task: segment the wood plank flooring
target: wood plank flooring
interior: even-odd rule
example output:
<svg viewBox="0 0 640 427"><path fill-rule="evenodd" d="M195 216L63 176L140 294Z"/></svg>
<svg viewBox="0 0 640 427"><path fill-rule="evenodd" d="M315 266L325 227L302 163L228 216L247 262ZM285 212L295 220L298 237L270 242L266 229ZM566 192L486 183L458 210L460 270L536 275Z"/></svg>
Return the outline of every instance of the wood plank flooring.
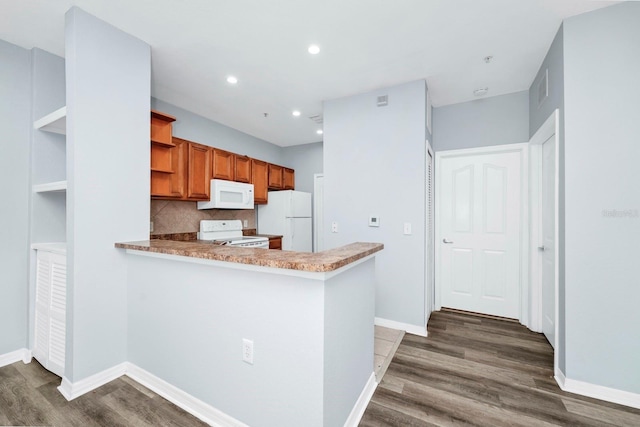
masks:
<svg viewBox="0 0 640 427"><path fill-rule="evenodd" d="M57 389L61 378L45 370L34 358L30 364L19 362L0 368L0 426L80 426L84 427L97 426L203 426L207 425L143 386L125 376L119 378L70 402L63 397Z"/></svg>
<svg viewBox="0 0 640 427"><path fill-rule="evenodd" d="M429 321L427 338L406 334L364 414L359 426L442 426L465 425L488 426L640 426L640 410L563 392L558 387L553 377L553 351L543 335L532 332L516 322L501 320L452 311L433 312Z"/></svg>

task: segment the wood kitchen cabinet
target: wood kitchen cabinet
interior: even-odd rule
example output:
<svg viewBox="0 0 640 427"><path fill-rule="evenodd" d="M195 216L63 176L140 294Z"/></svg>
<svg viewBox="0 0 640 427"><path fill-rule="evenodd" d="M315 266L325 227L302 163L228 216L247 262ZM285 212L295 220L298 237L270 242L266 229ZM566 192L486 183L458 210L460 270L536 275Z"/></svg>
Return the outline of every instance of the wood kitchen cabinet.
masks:
<svg viewBox="0 0 640 427"><path fill-rule="evenodd" d="M212 179L220 179L233 181L235 178L235 154L220 149L212 148Z"/></svg>
<svg viewBox="0 0 640 427"><path fill-rule="evenodd" d="M295 188L295 173L294 169L288 168L283 168L283 189L286 190L294 190Z"/></svg>
<svg viewBox="0 0 640 427"><path fill-rule="evenodd" d="M251 159L251 174L252 178L251 182L254 186L254 204L266 204L268 201L268 164L264 161L255 159Z"/></svg>
<svg viewBox="0 0 640 427"><path fill-rule="evenodd" d="M268 190L283 190L283 168L284 167L272 164L268 164Z"/></svg>
<svg viewBox="0 0 640 427"><path fill-rule="evenodd" d="M173 136L172 141L175 146L175 151L172 157L172 166L174 173L164 175L162 180L152 178L152 198L178 200L206 201L210 199L211 159L212 151L210 147L179 138Z"/></svg>
<svg viewBox="0 0 640 427"><path fill-rule="evenodd" d="M150 140L151 144L150 151L151 181L151 196L170 197L181 197L182 193L182 189L177 186L174 178L181 161L178 151L172 139L172 122L176 120L175 117L153 110L152 109L150 120Z"/></svg>
<svg viewBox="0 0 640 427"><path fill-rule="evenodd" d="M251 158L246 156L235 155L235 163L234 167L235 171L235 181L240 182L247 183L251 183L252 177L251 171L252 169L252 165Z"/></svg>
<svg viewBox="0 0 640 427"><path fill-rule="evenodd" d="M191 142L187 142L187 192L186 197L190 200L201 200L206 201L210 200L210 192L211 160L212 149L207 146Z"/></svg>
<svg viewBox="0 0 640 427"><path fill-rule="evenodd" d="M275 249L282 250L282 237L270 237L269 240L269 249Z"/></svg>

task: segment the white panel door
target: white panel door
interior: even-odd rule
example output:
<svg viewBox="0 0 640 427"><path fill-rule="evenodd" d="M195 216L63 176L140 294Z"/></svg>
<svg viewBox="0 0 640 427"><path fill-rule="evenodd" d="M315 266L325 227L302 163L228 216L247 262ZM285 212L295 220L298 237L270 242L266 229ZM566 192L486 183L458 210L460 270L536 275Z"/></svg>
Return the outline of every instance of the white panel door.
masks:
<svg viewBox="0 0 640 427"><path fill-rule="evenodd" d="M439 276L440 306L512 318L519 318L521 204L521 152L503 152L492 154L480 154L445 157L441 160L438 176L440 180L439 211L440 251Z"/></svg>
<svg viewBox="0 0 640 427"><path fill-rule="evenodd" d="M551 345L555 347L555 267L555 253L556 249L555 234L555 154L555 134L542 145L542 208L541 212L542 222L542 243L539 248L542 256L542 330Z"/></svg>

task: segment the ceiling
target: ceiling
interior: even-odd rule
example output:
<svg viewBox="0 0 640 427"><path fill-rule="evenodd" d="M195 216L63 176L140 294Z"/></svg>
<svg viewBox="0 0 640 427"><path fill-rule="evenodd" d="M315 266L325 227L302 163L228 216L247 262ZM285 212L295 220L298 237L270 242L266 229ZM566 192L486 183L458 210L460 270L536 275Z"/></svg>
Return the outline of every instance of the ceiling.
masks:
<svg viewBox="0 0 640 427"><path fill-rule="evenodd" d="M425 78L435 107L472 100L474 89L488 87L486 98L528 89L563 19L616 3L611 1L571 0L234 0L0 0L0 39L27 48L38 47L64 57L64 14L73 4L146 42L152 46L152 96L280 146L288 146L320 141L323 137L315 132L322 127L308 117L322 114L322 101L351 95ZM306 49L314 42L322 49L318 55L310 55ZM230 75L237 76L238 84L230 85L225 79ZM302 112L299 117L292 117L293 109ZM482 59L490 55L494 57L488 64Z"/></svg>

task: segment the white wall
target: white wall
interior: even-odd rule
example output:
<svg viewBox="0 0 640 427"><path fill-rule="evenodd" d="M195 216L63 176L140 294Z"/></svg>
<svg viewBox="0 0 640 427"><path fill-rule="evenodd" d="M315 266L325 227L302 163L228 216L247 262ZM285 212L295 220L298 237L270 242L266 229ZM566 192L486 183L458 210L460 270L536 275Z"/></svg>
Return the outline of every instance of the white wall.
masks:
<svg viewBox="0 0 640 427"><path fill-rule="evenodd" d="M479 99L473 101L439 107L433 109L433 151L439 151L480 147L527 142L529 138L529 95L527 91L523 91L510 94Z"/></svg>
<svg viewBox="0 0 640 427"><path fill-rule="evenodd" d="M373 370L373 284L374 260L368 260L326 281L187 262L177 258L161 259L128 254L129 361L223 412L251 426L342 426ZM242 338L253 340L254 346L254 364L242 362Z"/></svg>
<svg viewBox="0 0 640 427"><path fill-rule="evenodd" d="M29 201L30 179L29 175L31 115L30 62L29 51L0 40L0 127L2 134L0 138L0 181L4 183L2 201L0 207L0 221L3 225L0 229L0 269L2 276L0 283L0 355L27 347L28 256L29 228Z"/></svg>
<svg viewBox="0 0 640 427"><path fill-rule="evenodd" d="M283 147L282 165L295 169L295 184L296 190L312 193L314 192L314 174L323 173L323 142L313 143L287 147Z"/></svg>
<svg viewBox="0 0 640 427"><path fill-rule="evenodd" d="M125 256L113 246L115 242L148 239L149 219L149 184L150 47L145 43L74 7L66 15L67 176L68 180L67 200L68 308L68 326L66 378L74 382L127 360L127 293Z"/></svg>
<svg viewBox="0 0 640 427"><path fill-rule="evenodd" d="M640 2L627 2L568 19L564 22L564 62L566 223L565 228L566 250L566 374L568 378L640 394L640 376L637 371L640 349L640 311L637 306L640 299L640 148L640 83ZM608 216L605 212L615 210L626 212L615 216Z"/></svg>
<svg viewBox="0 0 640 427"><path fill-rule="evenodd" d="M350 97L324 102L324 163L325 247L328 249L356 241L381 242L386 248L376 259L376 317L422 327L426 325L425 292L425 225L426 87L425 81L421 80ZM374 228L367 226L370 214L380 215L380 228ZM377 107L376 102L379 95L388 95L388 107ZM403 235L403 222L412 223L412 235ZM331 233L331 224L338 222L339 233Z"/></svg>

